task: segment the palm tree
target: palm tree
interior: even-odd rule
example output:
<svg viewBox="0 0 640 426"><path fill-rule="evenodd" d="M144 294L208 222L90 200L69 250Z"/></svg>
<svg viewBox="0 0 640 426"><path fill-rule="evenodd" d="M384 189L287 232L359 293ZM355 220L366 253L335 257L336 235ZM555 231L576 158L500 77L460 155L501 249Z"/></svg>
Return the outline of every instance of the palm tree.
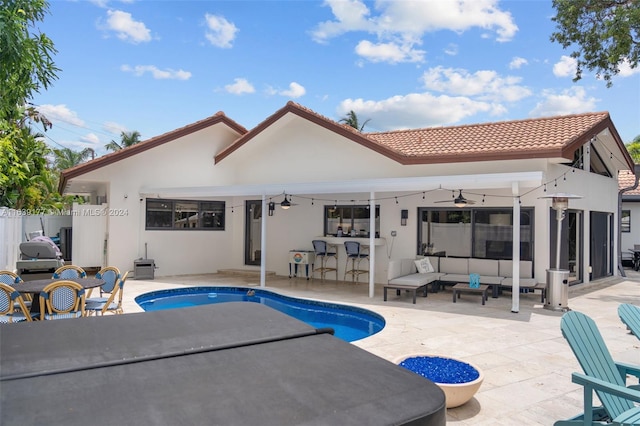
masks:
<svg viewBox="0 0 640 426"><path fill-rule="evenodd" d="M640 135L639 135L635 137L633 141L625 145L630 154L632 158L636 164L640 163Z"/></svg>
<svg viewBox="0 0 640 426"><path fill-rule="evenodd" d="M104 145L106 150L117 151L121 149L126 148L141 142L141 134L137 131L126 132L122 131L120 137L121 135L121 142L119 143L113 140L111 140L108 144Z"/></svg>
<svg viewBox="0 0 640 426"><path fill-rule="evenodd" d="M86 161L87 160L94 157L95 151L91 148L86 148L81 151L75 151L71 149L67 148L61 149L54 149L54 167L58 170L64 170L75 166Z"/></svg>
<svg viewBox="0 0 640 426"><path fill-rule="evenodd" d="M340 123L344 123L351 127L352 127L361 132L363 131L364 127L370 120L371 119L367 119L361 126L358 119L356 113L352 110L351 109L343 119L339 120Z"/></svg>

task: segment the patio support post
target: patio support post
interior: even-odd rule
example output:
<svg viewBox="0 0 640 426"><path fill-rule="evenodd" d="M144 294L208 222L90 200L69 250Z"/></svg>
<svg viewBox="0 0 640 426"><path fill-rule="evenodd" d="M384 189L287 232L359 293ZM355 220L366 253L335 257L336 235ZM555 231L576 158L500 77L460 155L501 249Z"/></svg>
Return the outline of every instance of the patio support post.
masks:
<svg viewBox="0 0 640 426"><path fill-rule="evenodd" d="M375 289L375 264L376 266L375 257L376 259L375 253L376 249L375 240L376 233L375 196L375 192L370 192L370 204L369 209L370 213L369 236L369 245L370 249L369 258L369 297L372 298L374 297Z"/></svg>
<svg viewBox="0 0 640 426"><path fill-rule="evenodd" d="M260 287L266 287L266 241L267 217L265 214L268 208L266 199L266 195L263 194L262 199L262 207L261 209L262 213L261 218L261 245L260 268Z"/></svg>
<svg viewBox="0 0 640 426"><path fill-rule="evenodd" d="M520 230L520 209L519 186L518 181L512 182L513 206L513 229L512 260L513 258L512 267L513 286L512 289L512 307L511 311L518 314L519 310L520 288L519 284L520 270L520 243L521 239Z"/></svg>

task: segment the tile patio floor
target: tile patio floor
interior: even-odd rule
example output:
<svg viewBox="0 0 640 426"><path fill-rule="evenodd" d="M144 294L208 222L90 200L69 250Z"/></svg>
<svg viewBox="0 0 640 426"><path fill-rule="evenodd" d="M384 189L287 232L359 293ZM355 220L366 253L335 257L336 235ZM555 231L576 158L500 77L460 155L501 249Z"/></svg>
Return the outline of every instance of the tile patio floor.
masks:
<svg viewBox="0 0 640 426"><path fill-rule="evenodd" d="M523 294L520 300L520 313L511 313L511 294L507 293L497 299L490 298L483 307L478 296L467 293L454 305L450 289L436 294L429 293L427 298L418 297L417 304L413 305L408 294L397 297L392 292L387 302L382 302L382 287L376 288L375 298L368 298L368 284L304 279L267 276L267 289L290 296L345 303L370 309L384 316L387 324L379 334L352 343L370 352L391 361L403 355L425 353L455 357L475 364L484 371L485 379L475 398L463 406L447 410L447 424L469 425L552 425L555 420L568 418L582 411L582 389L571 383L571 372L582 371L560 332L559 323L562 313L544 309L538 294ZM619 303L640 304L640 273L627 270L627 278L615 277L591 283L588 288L569 291L569 308L583 312L595 320L615 360L640 364L640 340L629 334L616 315ZM149 291L188 285L223 285L258 286L259 277L221 274L157 277L154 281L127 280L124 297L124 313L141 311L133 300L135 296Z"/></svg>

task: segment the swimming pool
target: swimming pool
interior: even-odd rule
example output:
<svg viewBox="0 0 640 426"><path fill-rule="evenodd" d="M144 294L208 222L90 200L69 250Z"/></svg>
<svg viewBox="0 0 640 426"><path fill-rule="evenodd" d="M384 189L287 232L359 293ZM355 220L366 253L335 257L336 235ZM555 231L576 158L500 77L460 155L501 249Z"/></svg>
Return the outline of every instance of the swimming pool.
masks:
<svg viewBox="0 0 640 426"><path fill-rule="evenodd" d="M136 303L145 311L151 311L187 307L208 304L243 301L263 304L300 320L316 328L330 327L335 330L335 336L345 341L352 342L372 335L380 331L386 325L383 317L371 311L356 307L304 299L300 299L281 295L266 290L243 287L207 287L189 287L156 291L140 295L135 298Z"/></svg>

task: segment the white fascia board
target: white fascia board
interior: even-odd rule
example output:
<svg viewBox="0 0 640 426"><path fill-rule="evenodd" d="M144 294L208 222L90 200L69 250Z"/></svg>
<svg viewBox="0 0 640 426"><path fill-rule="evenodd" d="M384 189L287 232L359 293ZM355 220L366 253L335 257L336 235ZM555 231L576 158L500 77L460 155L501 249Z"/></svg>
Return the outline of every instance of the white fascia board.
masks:
<svg viewBox="0 0 640 426"><path fill-rule="evenodd" d="M245 196L289 194L337 194L341 193L419 191L441 188L452 189L480 189L511 188L513 182L517 182L521 188L536 187L543 183L543 172L530 172L504 173L444 176L385 178L328 182L300 182L221 186L183 187L166 187L162 188L146 187L141 188L140 196L164 198L193 198L223 196Z"/></svg>

